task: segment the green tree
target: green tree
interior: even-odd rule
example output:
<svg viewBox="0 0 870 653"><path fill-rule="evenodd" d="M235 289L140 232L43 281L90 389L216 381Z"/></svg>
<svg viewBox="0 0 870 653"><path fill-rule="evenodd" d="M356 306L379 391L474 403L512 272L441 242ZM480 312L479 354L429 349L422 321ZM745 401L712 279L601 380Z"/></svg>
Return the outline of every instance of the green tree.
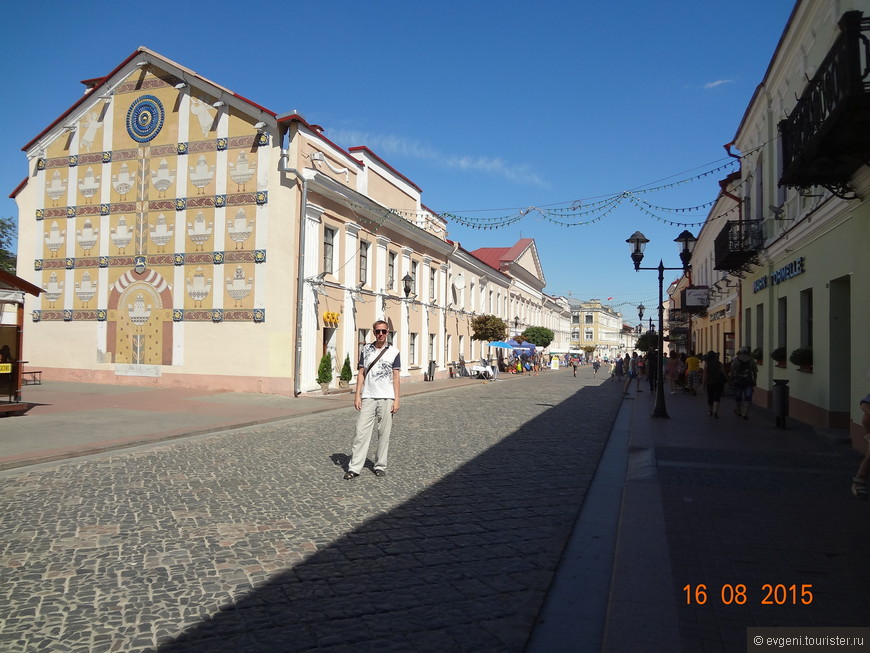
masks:
<svg viewBox="0 0 870 653"><path fill-rule="evenodd" d="M508 331L506 323L501 319L493 315L482 315L475 317L472 321L471 326L473 333L471 339L481 341L500 341L505 339Z"/></svg>
<svg viewBox="0 0 870 653"><path fill-rule="evenodd" d="M11 218L0 218L0 268L10 273L14 274L16 270L17 257L12 248L17 236L17 226L15 220Z"/></svg>
<svg viewBox="0 0 870 653"><path fill-rule="evenodd" d="M520 337L521 337L523 341L531 343L539 347L548 347L554 338L554 332L548 328L537 326L531 326L526 328Z"/></svg>
<svg viewBox="0 0 870 653"><path fill-rule="evenodd" d="M322 384L331 382L333 378L333 374L331 354L328 352L322 356L318 370L317 379L317 383Z"/></svg>
<svg viewBox="0 0 870 653"><path fill-rule="evenodd" d="M347 382L351 381L353 376L350 361L349 354L347 354L341 370L339 380Z"/></svg>
<svg viewBox="0 0 870 653"><path fill-rule="evenodd" d="M639 351L646 353L658 347L658 336L656 332L652 331L647 331L639 337L636 342L635 348Z"/></svg>

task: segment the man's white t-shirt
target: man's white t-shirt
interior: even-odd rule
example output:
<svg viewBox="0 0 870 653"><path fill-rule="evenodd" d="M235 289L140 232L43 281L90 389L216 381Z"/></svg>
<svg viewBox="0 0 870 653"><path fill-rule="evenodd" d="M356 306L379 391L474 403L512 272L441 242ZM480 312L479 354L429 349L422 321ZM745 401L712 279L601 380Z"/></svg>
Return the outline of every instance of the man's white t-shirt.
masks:
<svg viewBox="0 0 870 653"><path fill-rule="evenodd" d="M396 347L387 344L385 351L365 376L364 383L360 398L388 399L395 399L393 380L393 369L401 370L400 353ZM364 346L360 352L358 368L365 369L382 351L371 343Z"/></svg>

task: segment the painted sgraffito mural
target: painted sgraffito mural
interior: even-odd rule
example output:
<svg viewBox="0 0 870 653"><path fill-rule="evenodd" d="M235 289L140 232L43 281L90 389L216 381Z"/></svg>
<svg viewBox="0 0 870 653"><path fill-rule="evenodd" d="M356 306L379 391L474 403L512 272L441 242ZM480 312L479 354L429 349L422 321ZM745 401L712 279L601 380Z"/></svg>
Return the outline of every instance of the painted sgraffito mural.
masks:
<svg viewBox="0 0 870 653"><path fill-rule="evenodd" d="M266 308L257 305L259 269L266 259L265 247L258 247L258 229L264 237L269 193L257 189L257 174L268 154L269 138L254 128L256 118L236 111L218 98L196 90L177 75L150 65L138 68L98 98L74 123L64 126L37 162L41 203L35 217L41 227L35 270L41 271L42 296L33 321L106 322L97 334L106 340L97 348L109 354L111 362L148 365L173 365L173 325L184 322L264 322Z"/></svg>

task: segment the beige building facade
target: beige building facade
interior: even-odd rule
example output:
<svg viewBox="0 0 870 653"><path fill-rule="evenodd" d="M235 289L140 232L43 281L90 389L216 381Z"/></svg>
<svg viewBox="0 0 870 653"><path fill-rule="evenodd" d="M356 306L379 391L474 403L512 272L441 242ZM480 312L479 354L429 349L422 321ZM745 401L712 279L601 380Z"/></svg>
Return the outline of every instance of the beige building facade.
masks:
<svg viewBox="0 0 870 653"><path fill-rule="evenodd" d="M18 275L44 290L38 298L27 298L29 352L47 378L115 383L169 385L298 395L316 389L317 366L323 353L331 353L336 376L346 356L355 369L360 344L371 339L371 324L385 318L401 353L405 380L422 380L426 374L446 375L451 361L488 355L482 344L472 340L471 319L486 312L510 322L518 314L527 325L553 326L567 334L570 315L564 303L543 293L543 271L532 240L506 268L490 265L448 238L448 223L422 203L422 190L367 147L343 149L330 141L323 129L297 113L279 115L145 48L138 49L106 76L85 81L85 94L25 147L29 175L12 193L19 207Z"/></svg>

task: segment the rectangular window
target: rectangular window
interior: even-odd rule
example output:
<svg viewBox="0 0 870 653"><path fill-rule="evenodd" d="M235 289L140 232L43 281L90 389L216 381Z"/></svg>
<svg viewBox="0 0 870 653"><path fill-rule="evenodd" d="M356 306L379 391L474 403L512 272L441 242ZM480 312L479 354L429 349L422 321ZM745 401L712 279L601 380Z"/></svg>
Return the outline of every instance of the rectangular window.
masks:
<svg viewBox="0 0 870 653"><path fill-rule="evenodd" d="M590 325L594 323L594 316L591 314L587 314L583 317L585 317L585 324Z"/></svg>
<svg viewBox="0 0 870 653"><path fill-rule="evenodd" d="M368 269L368 261L369 243L361 241L359 251L359 283L362 285L368 285L368 277L367 273Z"/></svg>
<svg viewBox="0 0 870 653"><path fill-rule="evenodd" d="M758 305L756 309L756 330L755 347L763 349L765 347L764 336L764 305Z"/></svg>
<svg viewBox="0 0 870 653"><path fill-rule="evenodd" d="M435 353L436 334L431 334L430 332L429 337L429 358L428 360L432 361L436 360Z"/></svg>
<svg viewBox="0 0 870 653"><path fill-rule="evenodd" d="M752 347L752 308L745 308L744 329L744 336L743 345L747 346Z"/></svg>
<svg viewBox="0 0 870 653"><path fill-rule="evenodd" d="M417 295L417 275L418 263L412 261L411 266L411 271L410 275L412 280L411 287L412 285L412 291L411 291L413 295Z"/></svg>
<svg viewBox="0 0 870 653"><path fill-rule="evenodd" d="M593 331L591 330L586 330L585 333L585 339L588 341L592 341L594 338Z"/></svg>
<svg viewBox="0 0 870 653"><path fill-rule="evenodd" d="M458 356L460 359L464 359L464 355L465 351L464 349L465 339L464 341L465 337L464 335L459 335L459 347Z"/></svg>
<svg viewBox="0 0 870 653"><path fill-rule="evenodd" d="M333 270L334 250L334 241L336 233L336 230L325 226L324 231L323 256L323 269L322 271L332 275Z"/></svg>
<svg viewBox="0 0 870 653"><path fill-rule="evenodd" d="M417 357L417 341L418 333L409 333L409 365L413 366L418 364Z"/></svg>
<svg viewBox="0 0 870 653"><path fill-rule="evenodd" d="M430 300L434 300L436 296L436 270L430 267L429 274L429 294Z"/></svg>
<svg viewBox="0 0 870 653"><path fill-rule="evenodd" d="M579 314L572 314L572 324L579 324L580 322L580 318Z"/></svg>
<svg viewBox="0 0 870 653"><path fill-rule="evenodd" d="M395 284L396 266L397 254L393 252L389 252L388 259L387 282L387 289L393 289L397 286Z"/></svg>
<svg viewBox="0 0 870 653"><path fill-rule="evenodd" d="M356 360L351 362L355 370L358 361L360 353L363 347L367 344L369 331L368 329L358 329L358 336L357 351Z"/></svg>
<svg viewBox="0 0 870 653"><path fill-rule="evenodd" d="M813 348L813 291L811 288L800 292L800 347L805 348Z"/></svg>
<svg viewBox="0 0 870 653"><path fill-rule="evenodd" d="M777 347L785 348L787 350L788 346L787 337L787 298L784 297L777 300L777 334L778 338L777 343Z"/></svg>

